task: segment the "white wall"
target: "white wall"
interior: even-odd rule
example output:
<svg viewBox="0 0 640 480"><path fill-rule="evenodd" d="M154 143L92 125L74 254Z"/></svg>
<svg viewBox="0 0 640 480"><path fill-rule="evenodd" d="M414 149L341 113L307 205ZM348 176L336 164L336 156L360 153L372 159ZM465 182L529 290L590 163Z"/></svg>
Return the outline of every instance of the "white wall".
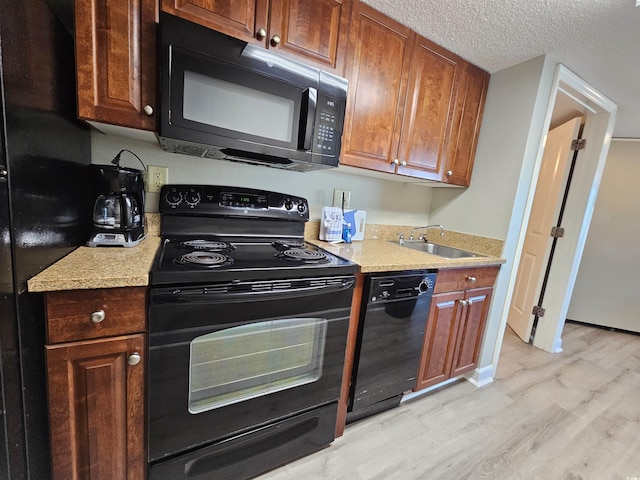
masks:
<svg viewBox="0 0 640 480"><path fill-rule="evenodd" d="M367 223L398 225L425 225L429 223L429 212L431 207L433 187L383 180L339 172L335 169L302 173L232 162L198 158L164 152L157 142L149 142L94 132L92 134L92 163L108 164L121 149L128 149L138 155L146 165L168 166L170 183L205 184L216 184L259 188L302 196L309 201L311 219L320 220L322 206L331 206L334 188L351 190L351 209L367 210ZM146 210L150 212L158 212L158 194L148 194ZM139 162L128 153L123 153L121 165L141 169Z"/></svg>
<svg viewBox="0 0 640 480"><path fill-rule="evenodd" d="M614 141L611 144L582 258L566 318L583 322L640 332L640 241L640 141Z"/></svg>

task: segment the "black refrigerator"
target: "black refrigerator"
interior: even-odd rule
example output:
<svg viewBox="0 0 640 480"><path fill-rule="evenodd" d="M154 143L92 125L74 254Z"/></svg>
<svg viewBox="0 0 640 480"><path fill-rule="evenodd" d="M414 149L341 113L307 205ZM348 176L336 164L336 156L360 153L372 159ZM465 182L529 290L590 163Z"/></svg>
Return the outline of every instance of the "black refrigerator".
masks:
<svg viewBox="0 0 640 480"><path fill-rule="evenodd" d="M45 329L44 324L43 295L27 292L27 280L85 242L89 234L91 211L91 193L86 173L91 151L89 129L77 120L73 32L73 2L65 0L0 0L0 327L0 416L0 479L46 479L50 477L49 440L44 350Z"/></svg>

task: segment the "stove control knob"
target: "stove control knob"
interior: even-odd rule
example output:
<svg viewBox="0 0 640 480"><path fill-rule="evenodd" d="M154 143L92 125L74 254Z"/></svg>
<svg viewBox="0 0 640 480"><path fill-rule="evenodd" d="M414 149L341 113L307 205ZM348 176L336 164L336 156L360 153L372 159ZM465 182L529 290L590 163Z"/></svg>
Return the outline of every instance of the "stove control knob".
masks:
<svg viewBox="0 0 640 480"><path fill-rule="evenodd" d="M306 209L307 209L306 205L304 201L300 200L300 201L297 207L298 212L302 214L305 213Z"/></svg>
<svg viewBox="0 0 640 480"><path fill-rule="evenodd" d="M168 191L165 197L166 202L171 206L175 207L176 206L180 204L182 200L182 195L179 191L175 190L172 190Z"/></svg>
<svg viewBox="0 0 640 480"><path fill-rule="evenodd" d="M188 205L193 206L197 205L201 200L201 196L199 192L195 191L189 191L185 196L185 200Z"/></svg>
<svg viewBox="0 0 640 480"><path fill-rule="evenodd" d="M293 203L290 197L286 197L284 202L284 206L286 210L291 210L293 207Z"/></svg>

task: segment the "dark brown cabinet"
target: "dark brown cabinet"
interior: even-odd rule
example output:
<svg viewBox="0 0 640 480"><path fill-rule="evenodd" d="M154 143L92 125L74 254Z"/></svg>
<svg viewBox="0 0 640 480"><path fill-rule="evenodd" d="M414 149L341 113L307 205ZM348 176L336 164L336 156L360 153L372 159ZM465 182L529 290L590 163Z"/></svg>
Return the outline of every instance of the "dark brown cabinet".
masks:
<svg viewBox="0 0 640 480"><path fill-rule="evenodd" d="M479 133L483 114L490 74L466 62L461 73L452 124L452 131L448 146L448 151L443 181L450 184L464 186L469 186L471 178Z"/></svg>
<svg viewBox="0 0 640 480"><path fill-rule="evenodd" d="M453 184L468 185L487 83L488 75L457 56L366 5L355 3L353 8L347 69L350 86L341 160L342 164L426 180L443 181Z"/></svg>
<svg viewBox="0 0 640 480"><path fill-rule="evenodd" d="M476 367L493 289L499 266L467 269L442 270L438 274L427 324L415 390L420 390L470 371Z"/></svg>
<svg viewBox="0 0 640 480"><path fill-rule="evenodd" d="M212 0L205 2L194 0L162 0L162 10L234 37L272 49L282 54L296 57L303 61L340 74L343 72L345 52L347 43L351 0Z"/></svg>
<svg viewBox="0 0 640 480"><path fill-rule="evenodd" d="M126 2L116 2L105 0L75 0L75 32L78 100L78 117L85 120L147 130L156 130L156 111L156 42L157 0L133 0Z"/></svg>
<svg viewBox="0 0 640 480"><path fill-rule="evenodd" d="M98 290L85 290L50 292L46 293L47 331L46 354L52 466L52 478L68 480L114 479L141 480L146 478L144 397L146 344L146 289L141 287Z"/></svg>

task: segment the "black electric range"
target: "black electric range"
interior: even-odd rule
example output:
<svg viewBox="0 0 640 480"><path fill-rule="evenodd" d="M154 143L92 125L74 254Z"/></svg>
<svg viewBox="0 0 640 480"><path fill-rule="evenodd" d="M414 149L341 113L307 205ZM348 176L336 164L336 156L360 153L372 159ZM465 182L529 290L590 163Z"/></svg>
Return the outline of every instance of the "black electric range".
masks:
<svg viewBox="0 0 640 480"><path fill-rule="evenodd" d="M162 215L161 233L162 245L151 271L151 286L174 285L197 285L221 281L245 281L271 279L328 277L356 273L357 267L354 263L336 256L304 241L304 224L309 218L308 200L297 196L261 190L227 186L181 185L166 185L161 190L159 208Z"/></svg>

